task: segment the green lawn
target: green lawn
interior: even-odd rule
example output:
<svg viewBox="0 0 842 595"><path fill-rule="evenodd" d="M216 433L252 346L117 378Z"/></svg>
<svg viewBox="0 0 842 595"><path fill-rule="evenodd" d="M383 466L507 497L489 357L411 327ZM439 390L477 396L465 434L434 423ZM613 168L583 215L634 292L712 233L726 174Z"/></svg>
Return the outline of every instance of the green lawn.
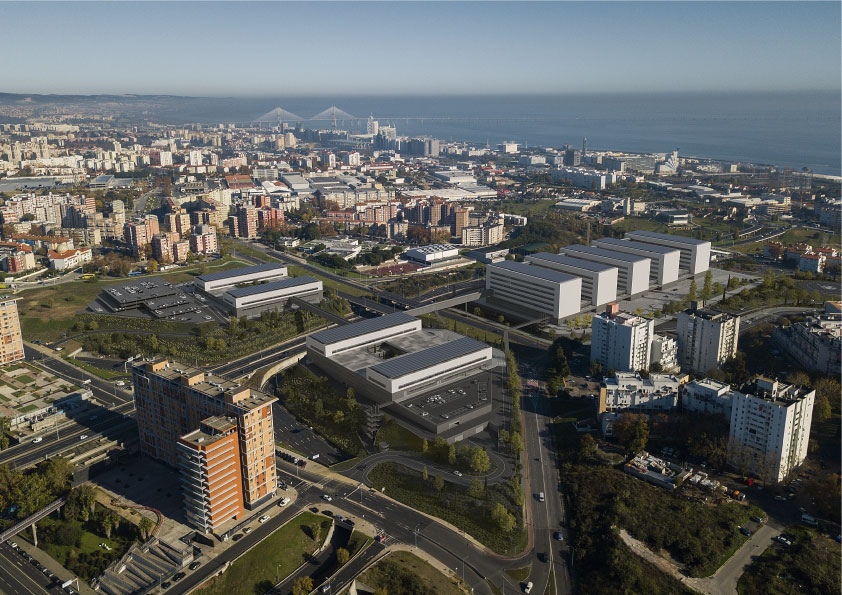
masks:
<svg viewBox="0 0 842 595"><path fill-rule="evenodd" d="M127 375L121 371L117 372L110 370L106 370L92 365L86 362L72 358L66 355L61 358L72 365L82 369L89 373L106 380L116 379L122 377L126 377Z"/></svg>
<svg viewBox="0 0 842 595"><path fill-rule="evenodd" d="M404 551L395 551L379 562L360 576L361 582L377 589L384 589L388 595L464 595L468 592L458 580L443 574L430 564L411 553Z"/></svg>
<svg viewBox="0 0 842 595"><path fill-rule="evenodd" d="M18 413L22 414L34 410L38 408L36 405L27 405L18 409Z"/></svg>
<svg viewBox="0 0 842 595"><path fill-rule="evenodd" d="M321 545L331 521L325 517L304 512L281 527L234 562L222 576L212 578L194 592L200 595L251 595L268 591L272 586L293 572ZM314 539L310 532L313 525L321 526L321 534L318 541Z"/></svg>
<svg viewBox="0 0 842 595"><path fill-rule="evenodd" d="M388 443L389 450L398 451L422 452L423 439L400 425L392 419L387 419L377 433L375 443L379 445L382 442Z"/></svg>
<svg viewBox="0 0 842 595"><path fill-rule="evenodd" d="M529 565L524 567L512 569L507 569L505 572L514 580L520 582L525 581L528 577L531 571L531 565Z"/></svg>
<svg viewBox="0 0 842 595"><path fill-rule="evenodd" d="M22 374L15 377L15 379L19 382L25 385L33 384L35 380L32 377L25 374Z"/></svg>
<svg viewBox="0 0 842 595"><path fill-rule="evenodd" d="M291 276L310 276L318 279L322 281L324 287L344 292L351 295L358 296L367 295L367 291L358 287L339 282L335 280L295 265L288 265L288 271Z"/></svg>

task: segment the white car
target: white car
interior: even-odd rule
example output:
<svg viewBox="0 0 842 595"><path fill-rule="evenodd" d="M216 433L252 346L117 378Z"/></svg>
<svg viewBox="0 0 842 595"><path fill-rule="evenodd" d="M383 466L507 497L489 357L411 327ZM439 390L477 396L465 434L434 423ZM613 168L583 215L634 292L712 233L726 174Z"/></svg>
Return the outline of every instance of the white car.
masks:
<svg viewBox="0 0 842 595"><path fill-rule="evenodd" d="M279 502L279 506L282 507L286 506L290 501L290 499L289 497L285 497Z"/></svg>
<svg viewBox="0 0 842 595"><path fill-rule="evenodd" d="M323 494L322 498L326 501L329 502L333 501L331 496L327 494Z"/></svg>
<svg viewBox="0 0 842 595"><path fill-rule="evenodd" d="M32 440L32 443L35 444L40 443L43 439L42 437L38 436Z"/></svg>
<svg viewBox="0 0 842 595"><path fill-rule="evenodd" d="M125 382L123 381L117 381L116 384L116 386L121 387L125 386Z"/></svg>
<svg viewBox="0 0 842 595"><path fill-rule="evenodd" d="M454 470L453 473L454 475L458 477L462 477L463 474L458 470Z"/></svg>
<svg viewBox="0 0 842 595"><path fill-rule="evenodd" d="M79 438L80 440L84 440L88 438L89 437L85 434L81 434Z"/></svg>
<svg viewBox="0 0 842 595"><path fill-rule="evenodd" d="M263 523L269 520L270 516L268 515L263 515L257 520L261 523Z"/></svg>
<svg viewBox="0 0 842 595"><path fill-rule="evenodd" d="M524 586L523 591L524 593L528 594L531 592L533 585L534 584L530 581Z"/></svg>

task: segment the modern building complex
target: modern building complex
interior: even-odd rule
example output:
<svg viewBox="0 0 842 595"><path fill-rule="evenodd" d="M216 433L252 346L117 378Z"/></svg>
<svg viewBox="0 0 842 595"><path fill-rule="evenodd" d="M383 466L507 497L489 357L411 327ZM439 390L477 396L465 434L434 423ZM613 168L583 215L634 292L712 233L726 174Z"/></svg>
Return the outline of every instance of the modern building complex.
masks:
<svg viewBox="0 0 842 595"><path fill-rule="evenodd" d="M740 317L735 315L710 309L700 309L695 302L691 309L677 313L678 355L679 364L684 371L700 374L704 374L736 355L739 335Z"/></svg>
<svg viewBox="0 0 842 595"><path fill-rule="evenodd" d="M191 300L178 288L160 278L148 277L122 285L111 285L104 288L94 304L103 306L105 311L117 314L137 314L138 310L154 317L163 319L175 315L181 315L199 310L199 306Z"/></svg>
<svg viewBox="0 0 842 595"><path fill-rule="evenodd" d="M640 412L669 411L677 407L681 382L675 375L661 374L651 374L645 379L635 373L619 373L612 377L604 378L599 394L598 413L623 411Z"/></svg>
<svg viewBox="0 0 842 595"><path fill-rule="evenodd" d="M178 459L185 505L185 514L192 524L205 532L212 532L228 520L239 518L244 512L237 425L233 418L216 416L202 420L198 429L179 438L177 442Z"/></svg>
<svg viewBox="0 0 842 595"><path fill-rule="evenodd" d="M287 278L287 279L232 289L225 292L222 297L232 314L238 317L251 317L258 316L264 311L273 309L277 307L283 308L290 299L294 297L316 304L321 301L323 289L322 281L308 276Z"/></svg>
<svg viewBox="0 0 842 595"><path fill-rule="evenodd" d="M490 417L492 402L489 388L491 381L488 372L503 363L502 356L484 343L441 329L423 329L420 320L400 312L310 334L306 341L309 361L334 378L355 389L357 393L418 433L432 437L443 437L449 441L460 440L485 428Z"/></svg>
<svg viewBox="0 0 842 595"><path fill-rule="evenodd" d="M604 238L592 242L596 247L618 252L644 257L650 259L650 284L662 287L679 280L679 268L681 253L677 249L634 241L609 238Z"/></svg>
<svg viewBox="0 0 842 595"><path fill-rule="evenodd" d="M594 316L592 320L591 361L598 361L604 370L613 370L621 372L649 371L651 350L654 336L654 321L620 311L617 304L613 303L608 306L606 313Z"/></svg>
<svg viewBox="0 0 842 595"><path fill-rule="evenodd" d="M280 280L287 277L287 267L280 264L267 263L258 265L240 268L197 276L193 281L196 288L206 293L221 293L242 284L257 283L263 283Z"/></svg>
<svg viewBox="0 0 842 595"><path fill-rule="evenodd" d="M132 367L136 411L141 452L175 467L191 466L184 459L187 450L189 457L215 461L216 450L199 453L202 435L194 433L199 429L213 439L208 442L228 444L219 434L226 434L228 426L215 417L230 418L235 425L239 454L236 472L241 485L243 505L251 510L271 497L277 490L272 404L276 398L180 363L159 359L138 363ZM188 488L204 475L210 476L210 469L205 468L190 472L185 478L185 500L189 515L197 528L217 527L222 513L228 510L226 492L221 485L204 499L206 507L195 508L198 494ZM229 471L230 467L219 461L222 470Z"/></svg>
<svg viewBox="0 0 842 595"><path fill-rule="evenodd" d="M411 249L404 252L403 255L406 259L427 266L431 266L455 259L459 258L459 247L454 245L446 244L434 244L430 245Z"/></svg>
<svg viewBox="0 0 842 595"><path fill-rule="evenodd" d="M575 276L582 279L581 299L584 303L595 306L603 305L616 300L617 296L618 271L616 267L564 255L545 252L540 252L526 257L525 261L529 264Z"/></svg>
<svg viewBox="0 0 842 595"><path fill-rule="evenodd" d="M561 254L592 262L613 266L618 269L617 292L632 296L648 291L650 284L650 259L642 256L596 247L590 247L582 245L573 245L560 249Z"/></svg>
<svg viewBox="0 0 842 595"><path fill-rule="evenodd" d="M5 296L0 299L0 365L7 364L24 359L25 356L16 298Z"/></svg>
<svg viewBox="0 0 842 595"><path fill-rule="evenodd" d="M646 231L634 231L626 233L626 238L638 242L677 249L681 252L680 263L680 268L692 275L703 273L708 270L710 261L711 242L685 237Z"/></svg>
<svg viewBox="0 0 842 595"><path fill-rule="evenodd" d="M532 312L545 315L556 321L578 313L581 308L582 279L572 275L541 267L519 262L505 261L486 265L486 288L490 293L489 300L493 302L500 301L522 311Z"/></svg>
<svg viewBox="0 0 842 595"><path fill-rule="evenodd" d="M681 396L681 407L686 412L696 412L721 415L727 420L731 419L732 390L730 385L708 378L691 381L684 386Z"/></svg>
<svg viewBox="0 0 842 595"><path fill-rule="evenodd" d="M728 454L728 462L739 470L752 473L763 480L781 482L803 463L807 455L815 394L814 390L780 383L776 380L760 378L733 394Z"/></svg>
<svg viewBox="0 0 842 595"><path fill-rule="evenodd" d="M813 317L809 317L804 321L782 328L776 328L773 333L773 337L777 344L785 353L796 361L798 365L806 370L833 377L838 376L842 367L842 314L836 313L827 313Z"/></svg>

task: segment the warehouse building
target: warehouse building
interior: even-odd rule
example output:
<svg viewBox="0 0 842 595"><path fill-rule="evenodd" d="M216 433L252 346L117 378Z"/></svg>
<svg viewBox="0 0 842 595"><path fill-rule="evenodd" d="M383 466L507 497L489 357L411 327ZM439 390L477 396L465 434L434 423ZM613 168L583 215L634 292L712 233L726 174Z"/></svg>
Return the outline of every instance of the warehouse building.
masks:
<svg viewBox="0 0 842 595"><path fill-rule="evenodd" d="M241 284L263 283L281 280L287 277L287 267L283 265L274 263L265 263L258 265L217 272L198 276L194 280L194 286L203 292L209 294L220 294Z"/></svg>
<svg viewBox="0 0 842 595"><path fill-rule="evenodd" d="M505 261L487 265L486 270L486 290L490 292L489 303L499 301L509 305L516 309L530 311L548 316L556 322L566 317L577 314L581 310L582 278L550 269L519 262Z"/></svg>
<svg viewBox="0 0 842 595"><path fill-rule="evenodd" d="M560 254L617 267L618 271L618 281L617 292L631 296L637 295L648 290L650 283L650 259L646 257L595 247L580 245L572 245L561 249Z"/></svg>
<svg viewBox="0 0 842 595"><path fill-rule="evenodd" d="M603 238L593 242L594 246L608 250L645 257L650 260L650 284L663 287L678 280L681 252L677 249L634 241L609 238Z"/></svg>
<svg viewBox="0 0 842 595"><path fill-rule="evenodd" d="M434 244L408 250L403 253L403 257L410 261L427 266L431 266L459 258L459 247L451 244Z"/></svg>
<svg viewBox="0 0 842 595"><path fill-rule="evenodd" d="M582 279L581 302L595 306L599 306L615 301L617 297L618 271L616 267L558 254L546 252L541 252L526 257L525 261L532 265L572 275Z"/></svg>
<svg viewBox="0 0 842 595"><path fill-rule="evenodd" d="M626 234L626 239L659 246L678 249L681 254L679 268L694 275L706 272L709 268L711 249L711 242L692 238L645 231L633 231Z"/></svg>
<svg viewBox="0 0 842 595"><path fill-rule="evenodd" d="M222 299L232 314L238 317L255 317L268 310L284 310L291 298L299 298L311 303L318 304L322 298L323 284L320 280L307 276L300 276L267 283L232 289L223 294Z"/></svg>

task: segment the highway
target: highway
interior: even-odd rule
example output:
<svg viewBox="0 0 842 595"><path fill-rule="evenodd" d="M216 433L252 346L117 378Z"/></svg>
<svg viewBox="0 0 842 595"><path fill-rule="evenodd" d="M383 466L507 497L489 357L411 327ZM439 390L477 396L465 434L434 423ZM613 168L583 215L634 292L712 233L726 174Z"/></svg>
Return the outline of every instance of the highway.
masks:
<svg viewBox="0 0 842 595"><path fill-rule="evenodd" d="M0 593L7 595L38 595L57 592L54 588L49 590L50 580L34 566L12 548L7 542L0 546L0 586Z"/></svg>

